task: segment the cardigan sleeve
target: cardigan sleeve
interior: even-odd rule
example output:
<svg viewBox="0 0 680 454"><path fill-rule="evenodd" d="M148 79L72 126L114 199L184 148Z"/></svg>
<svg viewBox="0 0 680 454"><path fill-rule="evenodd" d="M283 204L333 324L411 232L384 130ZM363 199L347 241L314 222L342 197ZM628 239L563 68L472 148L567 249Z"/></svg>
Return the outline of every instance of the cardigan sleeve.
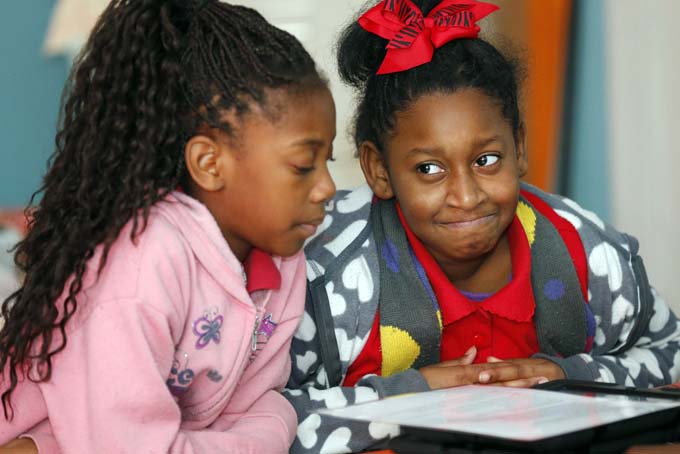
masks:
<svg viewBox="0 0 680 454"><path fill-rule="evenodd" d="M625 300L612 301L609 318L613 323L603 323L604 315L595 313L597 324L594 351L565 358L548 357L544 355L535 355L552 360L564 370L566 378L613 383L644 388L660 386L678 381L680 377L680 326L676 317L661 297L652 288L650 305L651 317L643 326L635 324L642 321L635 318L634 312ZM614 346L608 349L603 347L611 343L607 339L614 339ZM630 339L634 342L626 347Z"/></svg>
<svg viewBox="0 0 680 454"><path fill-rule="evenodd" d="M343 421L318 414L316 410L338 408L353 404L376 400L380 398L411 392L428 391L429 387L421 373L413 369L398 373L386 378L374 375L364 376L354 387L333 386L328 383L328 376L322 363L319 334L312 310L307 310L293 340L291 349L292 371L284 395L292 404L297 414L298 422L297 435L290 452L296 454L361 452L399 434L398 426L347 420ZM311 302L307 300L308 309Z"/></svg>
<svg viewBox="0 0 680 454"><path fill-rule="evenodd" d="M680 379L680 325L676 316L663 299L650 284L639 251L638 241L633 237L617 230L594 214L568 199L543 193L539 195L551 205L557 214L568 220L576 229L582 241L587 259L589 305L594 315L596 326L592 351L565 358L541 356L553 361L562 367L567 378L616 383L635 387L653 387L671 383Z"/></svg>

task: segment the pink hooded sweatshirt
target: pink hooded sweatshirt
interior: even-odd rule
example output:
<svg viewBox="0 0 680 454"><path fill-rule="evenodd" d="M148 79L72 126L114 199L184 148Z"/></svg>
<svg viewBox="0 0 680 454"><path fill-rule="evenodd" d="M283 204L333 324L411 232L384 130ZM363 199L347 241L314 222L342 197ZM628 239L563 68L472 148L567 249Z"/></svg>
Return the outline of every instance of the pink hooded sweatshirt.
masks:
<svg viewBox="0 0 680 454"><path fill-rule="evenodd" d="M303 253L287 258L272 258L281 275L280 289L247 293L242 265L232 253L207 207L183 193L174 193L152 208L147 227L134 244L130 240L131 224L125 227L112 247L99 280L95 279L100 253L90 259L83 292L78 296L78 309L67 325L67 347L54 357L51 380L37 384L23 379L13 394L14 419L8 423L0 413L0 445L23 434L34 439L41 453L285 453L295 437L297 423L294 409L279 393L290 373L289 343L304 310L305 268Z"/></svg>

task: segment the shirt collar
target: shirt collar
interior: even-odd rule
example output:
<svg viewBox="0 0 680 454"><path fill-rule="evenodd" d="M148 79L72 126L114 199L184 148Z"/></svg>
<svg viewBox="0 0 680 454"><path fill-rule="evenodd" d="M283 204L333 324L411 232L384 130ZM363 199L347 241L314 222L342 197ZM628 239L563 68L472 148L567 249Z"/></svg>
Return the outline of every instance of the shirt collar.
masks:
<svg viewBox="0 0 680 454"><path fill-rule="evenodd" d="M272 258L271 255L257 248L253 248L243 263L244 270L246 277L246 288L249 293L261 290L278 290L281 285L281 275Z"/></svg>
<svg viewBox="0 0 680 454"><path fill-rule="evenodd" d="M530 275L531 257L528 240L519 220L516 215L507 231L512 260L512 280L504 287L497 292L481 302L474 302L464 296L450 281L436 261L406 224L399 203L397 207L400 220L416 257L423 267L435 294L442 313L442 321L445 326L463 318L480 308L501 317L520 322L530 321L534 313L535 305Z"/></svg>

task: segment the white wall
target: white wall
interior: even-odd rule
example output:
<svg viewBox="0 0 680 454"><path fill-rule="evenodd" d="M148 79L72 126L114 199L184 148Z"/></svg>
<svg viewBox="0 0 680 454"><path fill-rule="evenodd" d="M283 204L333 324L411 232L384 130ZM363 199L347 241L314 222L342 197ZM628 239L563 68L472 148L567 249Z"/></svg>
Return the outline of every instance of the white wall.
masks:
<svg viewBox="0 0 680 454"><path fill-rule="evenodd" d="M641 254L645 260L651 283L657 288L676 313L680 314L680 165L680 36L677 26L677 19L680 15L680 3L676 0L658 0L643 2L646 8L637 0L607 0L605 13L606 21L609 112L610 158L612 189L613 224L636 237L641 241Z"/></svg>

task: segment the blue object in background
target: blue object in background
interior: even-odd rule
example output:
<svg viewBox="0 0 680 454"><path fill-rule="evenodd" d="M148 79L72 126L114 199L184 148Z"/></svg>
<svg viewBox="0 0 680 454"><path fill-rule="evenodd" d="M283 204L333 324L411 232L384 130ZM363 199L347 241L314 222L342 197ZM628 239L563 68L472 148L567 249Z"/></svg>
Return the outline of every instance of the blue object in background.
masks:
<svg viewBox="0 0 680 454"><path fill-rule="evenodd" d="M565 112L558 182L558 192L576 201L587 209L593 211L606 221L610 219L611 207L609 179L607 105L605 83L606 73L603 2L588 0L575 0L572 20L568 80L565 92Z"/></svg>
<svg viewBox="0 0 680 454"><path fill-rule="evenodd" d="M69 63L66 58L48 58L43 54L42 49L49 21L54 5L54 0L4 1L0 18L0 53L2 60L0 71L0 207L22 207L29 201L30 195L38 189L45 171L47 160L54 150L54 146L61 91L69 72Z"/></svg>

